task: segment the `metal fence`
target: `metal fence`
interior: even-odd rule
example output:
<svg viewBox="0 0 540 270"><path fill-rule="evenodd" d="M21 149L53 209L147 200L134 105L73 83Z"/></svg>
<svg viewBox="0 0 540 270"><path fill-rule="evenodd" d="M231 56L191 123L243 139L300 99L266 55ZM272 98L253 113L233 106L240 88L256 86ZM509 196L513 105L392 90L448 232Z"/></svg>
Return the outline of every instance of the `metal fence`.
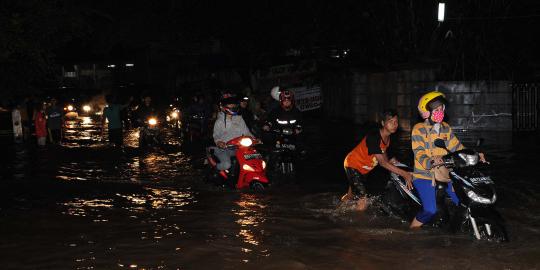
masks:
<svg viewBox="0 0 540 270"><path fill-rule="evenodd" d="M538 131L539 125L539 93L540 83L512 83L513 97L513 113L512 111L513 119L513 129L516 131Z"/></svg>

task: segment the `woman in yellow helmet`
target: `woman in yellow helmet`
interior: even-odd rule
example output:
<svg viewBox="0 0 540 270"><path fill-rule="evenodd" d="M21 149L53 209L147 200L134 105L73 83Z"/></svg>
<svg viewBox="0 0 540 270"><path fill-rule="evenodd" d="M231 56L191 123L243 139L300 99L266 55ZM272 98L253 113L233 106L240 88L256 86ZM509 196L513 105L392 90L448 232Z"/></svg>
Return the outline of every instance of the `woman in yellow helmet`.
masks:
<svg viewBox="0 0 540 270"><path fill-rule="evenodd" d="M442 156L447 154L445 150L433 146L433 142L437 139L441 139L445 142L447 149L453 152L464 148L464 147L453 132L449 124L443 121L445 116L445 110L447 103L446 97L443 93L436 91L431 91L421 97L418 104L418 111L424 121L416 124L412 130L411 139L412 147L414 154L414 163L413 184L418 193L421 200L423 209L419 212L410 224L410 228L418 228L431 220L436 213L437 209L436 202L436 193L435 188L432 183L432 175L430 171L431 167L442 163ZM459 205L459 200L452 187L450 182L446 190L454 204ZM485 161L482 154L480 159Z"/></svg>

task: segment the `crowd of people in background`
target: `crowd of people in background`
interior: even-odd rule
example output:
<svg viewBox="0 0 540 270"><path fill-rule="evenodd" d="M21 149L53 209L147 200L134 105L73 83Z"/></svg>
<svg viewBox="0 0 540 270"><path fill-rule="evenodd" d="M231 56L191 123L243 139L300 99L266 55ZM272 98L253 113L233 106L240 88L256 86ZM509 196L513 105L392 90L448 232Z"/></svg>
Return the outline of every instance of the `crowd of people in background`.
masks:
<svg viewBox="0 0 540 270"><path fill-rule="evenodd" d="M38 146L44 146L48 143L53 144L60 144L63 134L64 112L58 105L56 98L50 98L42 100L32 96L14 102L10 105L4 106L11 114L14 140L18 143L27 142L35 139Z"/></svg>
<svg viewBox="0 0 540 270"><path fill-rule="evenodd" d="M60 145L64 139L64 135L66 119L66 110L56 97L37 97L32 95L27 97L5 102L0 107L6 114L11 112L13 138L16 143L32 142L42 147L48 144ZM135 128L141 125L137 122L148 109L157 110L156 106L152 100L153 93L139 95L139 99L130 98L127 102L118 96L112 95L104 95L103 104L101 104L102 116L99 122L108 128L108 138L103 137L105 128L102 129L101 136L110 143L118 146L122 146L123 130ZM187 97L183 97L180 106L185 121L189 115L200 114L204 115L205 125L209 134L214 123L220 111L219 104L220 94L212 94L197 92ZM259 127L260 122L266 119L271 110L276 108L278 102L267 95L247 95L238 92L240 112L249 129L255 132ZM164 108L167 105L161 104Z"/></svg>

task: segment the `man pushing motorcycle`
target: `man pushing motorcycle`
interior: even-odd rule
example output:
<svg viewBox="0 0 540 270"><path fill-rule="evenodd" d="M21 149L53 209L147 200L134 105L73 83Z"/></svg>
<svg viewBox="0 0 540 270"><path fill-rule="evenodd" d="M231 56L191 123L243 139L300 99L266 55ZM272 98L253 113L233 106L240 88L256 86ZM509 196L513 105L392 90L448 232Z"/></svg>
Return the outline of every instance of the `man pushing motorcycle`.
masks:
<svg viewBox="0 0 540 270"><path fill-rule="evenodd" d="M408 189L412 189L412 174L394 165L398 161L394 158L389 160L386 151L390 145L390 135L396 132L399 126L398 115L394 110L386 110L381 115L380 128L368 131L361 141L346 157L344 161L344 167L349 184L348 192L342 197L342 201L346 201L353 200L357 201L356 205L356 209L363 212L367 207L367 195L365 185L368 173L379 164L386 169L401 176L406 180Z"/></svg>

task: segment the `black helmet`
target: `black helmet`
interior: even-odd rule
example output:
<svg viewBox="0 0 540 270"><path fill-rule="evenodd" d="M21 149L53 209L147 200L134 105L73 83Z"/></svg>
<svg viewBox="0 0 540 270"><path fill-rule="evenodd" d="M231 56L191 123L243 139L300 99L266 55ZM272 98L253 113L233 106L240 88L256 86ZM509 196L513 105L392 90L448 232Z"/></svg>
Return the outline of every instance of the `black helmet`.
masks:
<svg viewBox="0 0 540 270"><path fill-rule="evenodd" d="M220 101L220 105L223 106L230 104L238 104L238 100L236 96L233 94L229 93L225 93L221 96Z"/></svg>
<svg viewBox="0 0 540 270"><path fill-rule="evenodd" d="M227 93L223 94L220 100L220 106L222 111L227 114L232 115L237 115L238 113L238 104L239 104L238 100L236 96L230 93ZM226 105L234 105L233 107L229 107Z"/></svg>

